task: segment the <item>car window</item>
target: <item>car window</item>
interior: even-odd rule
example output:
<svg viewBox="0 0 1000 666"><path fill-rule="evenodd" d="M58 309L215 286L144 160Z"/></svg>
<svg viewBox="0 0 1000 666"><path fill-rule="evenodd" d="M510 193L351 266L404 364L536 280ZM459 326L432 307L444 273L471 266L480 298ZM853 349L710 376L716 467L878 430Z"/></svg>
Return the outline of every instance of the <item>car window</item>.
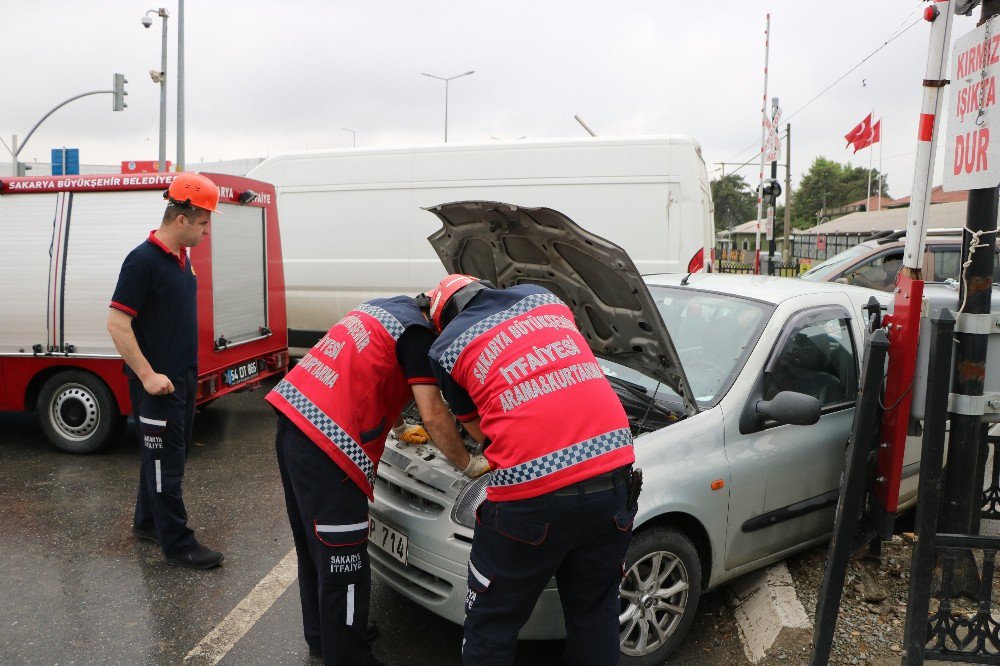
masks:
<svg viewBox="0 0 1000 666"><path fill-rule="evenodd" d="M888 253L877 257L870 261L848 270L842 277L840 281L853 285L887 291L891 291L894 287L896 276L902 266L903 257L901 251Z"/></svg>
<svg viewBox="0 0 1000 666"><path fill-rule="evenodd" d="M803 279L818 281L825 281L831 276L841 271L847 266L863 257L872 251L871 248L865 245L858 245L837 254L823 262L815 266L800 276Z"/></svg>
<svg viewBox="0 0 1000 666"><path fill-rule="evenodd" d="M721 399L743 366L748 355L773 310L771 306L749 299L711 292L702 292L688 288L650 286L650 291L673 342L697 403L702 407L711 406ZM605 359L602 363L608 376L617 377L640 385L661 396L673 393L664 386L658 386L655 380Z"/></svg>
<svg viewBox="0 0 1000 666"><path fill-rule="evenodd" d="M791 331L789 335L783 336L784 342L764 379L764 397L769 400L782 391L791 391L814 396L825 406L855 401L857 392L857 367L854 348L851 337L849 322L846 318L831 318L806 324Z"/></svg>
<svg viewBox="0 0 1000 666"><path fill-rule="evenodd" d="M934 249L933 253L934 259L934 273L933 280L939 282L949 278L953 279L957 279L960 271L961 257L960 247L940 247Z"/></svg>

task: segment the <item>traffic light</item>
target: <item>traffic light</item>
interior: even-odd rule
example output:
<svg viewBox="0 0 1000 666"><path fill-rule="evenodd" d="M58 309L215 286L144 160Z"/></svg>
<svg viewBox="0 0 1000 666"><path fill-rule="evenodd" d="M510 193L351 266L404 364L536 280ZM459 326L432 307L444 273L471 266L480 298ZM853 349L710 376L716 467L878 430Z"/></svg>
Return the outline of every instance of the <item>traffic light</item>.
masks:
<svg viewBox="0 0 1000 666"><path fill-rule="evenodd" d="M127 103L125 103L124 98L128 93L125 90L125 85L127 81L122 73L114 73L113 94L114 96L113 111L122 111L127 107Z"/></svg>
<svg viewBox="0 0 1000 666"><path fill-rule="evenodd" d="M764 203L768 206L774 206L777 198L781 195L782 190L780 185L776 179L768 179L763 182L762 189L762 198Z"/></svg>

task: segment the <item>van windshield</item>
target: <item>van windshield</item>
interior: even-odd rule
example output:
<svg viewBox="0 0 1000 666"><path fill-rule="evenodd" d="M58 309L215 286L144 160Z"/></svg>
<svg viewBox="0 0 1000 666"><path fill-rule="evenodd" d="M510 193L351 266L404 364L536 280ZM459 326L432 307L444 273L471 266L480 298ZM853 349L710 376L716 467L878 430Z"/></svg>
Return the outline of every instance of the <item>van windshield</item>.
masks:
<svg viewBox="0 0 1000 666"><path fill-rule="evenodd" d="M710 407L722 398L741 370L760 333L773 311L773 306L744 298L683 288L650 286L649 290L667 328L679 356L696 401L701 408ZM681 398L666 386L643 374L615 363L601 359L606 375L628 381L647 389L650 396L654 394L671 402L679 402Z"/></svg>

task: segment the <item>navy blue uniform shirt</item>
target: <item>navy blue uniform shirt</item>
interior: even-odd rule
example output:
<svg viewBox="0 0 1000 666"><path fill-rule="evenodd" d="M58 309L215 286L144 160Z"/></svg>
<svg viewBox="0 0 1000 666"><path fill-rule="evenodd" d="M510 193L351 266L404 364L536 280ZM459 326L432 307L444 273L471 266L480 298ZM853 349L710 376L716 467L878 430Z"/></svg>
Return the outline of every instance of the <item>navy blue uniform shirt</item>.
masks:
<svg viewBox="0 0 1000 666"><path fill-rule="evenodd" d="M190 369L197 368L198 351L197 336L198 331L196 294L197 290L197 279L187 254L186 248L182 248L183 257L173 253L151 233L147 240L131 251L124 260L110 306L133 316L132 325L140 349L155 372L163 374L176 382ZM125 371L131 376L136 376L128 367Z"/></svg>

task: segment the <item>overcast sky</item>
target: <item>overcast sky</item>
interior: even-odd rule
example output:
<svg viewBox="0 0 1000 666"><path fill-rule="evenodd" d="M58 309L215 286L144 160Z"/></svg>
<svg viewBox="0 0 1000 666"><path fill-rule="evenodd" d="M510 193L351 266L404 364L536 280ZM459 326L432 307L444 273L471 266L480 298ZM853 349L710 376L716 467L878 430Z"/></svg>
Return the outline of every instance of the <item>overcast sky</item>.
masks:
<svg viewBox="0 0 1000 666"><path fill-rule="evenodd" d="M770 95L780 97L785 119L895 35L902 34L830 90L791 117L793 174L797 180L816 156L868 166L868 154L845 149L843 136L874 108L883 121L883 163L892 196L909 195L929 27L919 16L925 3L914 0L880 0L854 4L815 0L724 0L705 4L671 0L529 1L430 0L338 1L186 0L186 149L188 162L254 157L312 148L350 147L354 129L359 147L435 142L443 139L444 83L420 75L421 71L448 77L474 68L475 74L450 83L449 141L586 136L573 117L579 113L599 135L685 133L701 141L711 177L719 176L717 161L745 161L756 153L760 132L765 15L771 12ZM113 114L111 95L90 96L71 103L46 120L21 153L21 161L48 161L51 147L77 147L86 164L157 158L159 89L147 72L160 66L160 18L145 30L139 20L152 5L131 0L0 0L0 57L5 64L0 102L0 136L9 144L12 133L23 137L39 118L64 99L89 90L111 89L113 72L126 73L128 109ZM176 157L176 0L169 0L168 160ZM957 16L953 38L974 29L975 18ZM754 182L757 166L742 170ZM941 180L940 153L934 183Z"/></svg>

